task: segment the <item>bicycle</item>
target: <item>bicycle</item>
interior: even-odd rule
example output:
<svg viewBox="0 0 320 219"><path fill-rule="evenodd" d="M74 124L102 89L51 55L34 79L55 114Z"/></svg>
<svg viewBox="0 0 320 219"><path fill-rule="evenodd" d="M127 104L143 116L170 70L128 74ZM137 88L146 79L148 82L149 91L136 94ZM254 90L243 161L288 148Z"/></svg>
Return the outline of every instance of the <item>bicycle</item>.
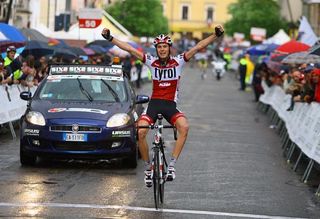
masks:
<svg viewBox="0 0 320 219"><path fill-rule="evenodd" d="M152 159L151 168L152 174L151 174L153 182L155 207L157 210L159 206L159 201L163 205L164 197L164 185L166 181L167 175L167 170L168 164L166 160L165 154L165 150L164 139L162 135L163 128L172 128L174 132L174 139L177 140L177 133L175 127L170 125L163 125L162 122L163 118L162 114L158 114L158 124L153 124L146 126L137 126L137 134L140 127L141 128L145 128L155 130L152 150ZM138 139L138 133L137 135L137 141Z"/></svg>

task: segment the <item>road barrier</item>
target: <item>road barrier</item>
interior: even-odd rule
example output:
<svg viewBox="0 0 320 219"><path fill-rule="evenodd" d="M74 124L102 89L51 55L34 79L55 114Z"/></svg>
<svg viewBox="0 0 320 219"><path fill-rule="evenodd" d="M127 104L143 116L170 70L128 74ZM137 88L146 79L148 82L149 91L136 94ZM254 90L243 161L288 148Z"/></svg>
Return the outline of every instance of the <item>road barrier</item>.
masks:
<svg viewBox="0 0 320 219"><path fill-rule="evenodd" d="M12 125L12 121L14 121L19 120L25 111L27 106L27 101L20 99L20 92L29 90L27 89L29 88L21 85L12 85L10 86L6 85L2 85L0 88L0 124L10 123L9 124L13 137L16 138L15 133ZM36 89L36 87L31 87L30 90L33 94Z"/></svg>
<svg viewBox="0 0 320 219"><path fill-rule="evenodd" d="M306 183L307 182L315 162L319 164L320 162L320 104L316 102L312 102L311 104L306 103L296 102L292 111L287 110L291 104L291 95L286 94L282 88L278 86L274 86L268 87L263 81L262 85L264 89L265 93L260 96L258 107L263 111L269 114L272 123L277 130L281 137L282 142L283 154L286 158L289 164L293 159L293 155L295 151L299 150L299 154L295 161L293 168L295 172L301 159L305 155L309 159L309 163L303 175L301 180ZM317 191L317 195L320 195L320 185Z"/></svg>

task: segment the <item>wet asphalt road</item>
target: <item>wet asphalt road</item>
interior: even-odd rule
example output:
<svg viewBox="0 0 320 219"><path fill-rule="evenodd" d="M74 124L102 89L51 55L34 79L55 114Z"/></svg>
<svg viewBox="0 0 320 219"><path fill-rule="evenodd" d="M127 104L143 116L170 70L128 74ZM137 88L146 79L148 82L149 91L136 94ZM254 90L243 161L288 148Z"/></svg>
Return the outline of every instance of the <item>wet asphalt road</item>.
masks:
<svg viewBox="0 0 320 219"><path fill-rule="evenodd" d="M292 171L282 156L280 139L273 129L268 128L270 124L267 116L256 110L252 92L238 92L238 84L233 74L226 75L219 83L211 75L205 80L201 80L199 70L186 67L181 84L180 109L186 113L190 124L189 136L183 152L176 165L177 177L175 181L166 184L165 202L161 211L154 210L152 189L145 188L143 184L143 164L141 160L136 169L126 169L118 162L101 161L97 162L59 161L48 162L42 159L36 167L21 167L19 161L19 140L12 140L9 132L0 134L0 217L9 218L41 218L45 217L80 218L217 218L284 218L288 217L309 218L320 218L320 201L314 196L315 188L300 182L300 175ZM173 139L171 132L165 132L169 152L172 147ZM146 84L139 93L150 94L150 84Z"/></svg>

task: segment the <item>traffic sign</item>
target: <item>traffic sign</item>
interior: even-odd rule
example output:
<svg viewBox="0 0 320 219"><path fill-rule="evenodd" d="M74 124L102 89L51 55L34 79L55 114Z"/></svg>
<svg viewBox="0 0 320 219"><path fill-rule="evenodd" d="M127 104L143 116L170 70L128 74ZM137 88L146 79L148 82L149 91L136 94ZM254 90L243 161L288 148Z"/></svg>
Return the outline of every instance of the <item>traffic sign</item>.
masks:
<svg viewBox="0 0 320 219"><path fill-rule="evenodd" d="M101 9L86 8L79 10L79 27L82 28L95 28L99 26L101 24L102 20L102 13Z"/></svg>

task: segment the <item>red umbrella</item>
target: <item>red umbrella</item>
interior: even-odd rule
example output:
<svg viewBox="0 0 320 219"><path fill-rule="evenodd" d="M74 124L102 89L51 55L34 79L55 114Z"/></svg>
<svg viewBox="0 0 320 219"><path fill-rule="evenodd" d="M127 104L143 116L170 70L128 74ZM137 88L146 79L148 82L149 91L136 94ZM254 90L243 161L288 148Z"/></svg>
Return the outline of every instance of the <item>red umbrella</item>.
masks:
<svg viewBox="0 0 320 219"><path fill-rule="evenodd" d="M284 54L289 54L298 52L307 51L310 47L309 45L299 42L295 40L292 40L288 42L283 44L276 49L276 52Z"/></svg>

